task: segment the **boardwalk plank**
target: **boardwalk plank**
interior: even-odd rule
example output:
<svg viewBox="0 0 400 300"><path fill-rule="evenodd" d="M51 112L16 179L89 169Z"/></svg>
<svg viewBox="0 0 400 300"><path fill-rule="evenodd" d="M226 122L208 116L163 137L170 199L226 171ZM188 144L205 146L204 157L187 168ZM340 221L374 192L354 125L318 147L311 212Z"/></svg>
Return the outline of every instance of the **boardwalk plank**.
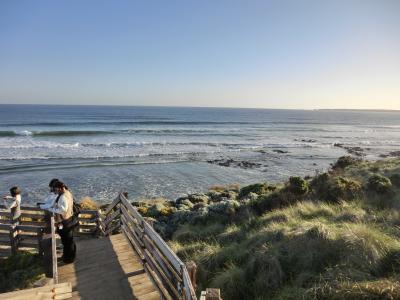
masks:
<svg viewBox="0 0 400 300"><path fill-rule="evenodd" d="M63 265L59 267L60 282L71 282L73 291L71 299L137 299L150 300L161 299L160 295L147 273L144 273L141 261L127 239L123 234L117 234L106 238L98 239L77 240L77 260L72 264Z"/></svg>

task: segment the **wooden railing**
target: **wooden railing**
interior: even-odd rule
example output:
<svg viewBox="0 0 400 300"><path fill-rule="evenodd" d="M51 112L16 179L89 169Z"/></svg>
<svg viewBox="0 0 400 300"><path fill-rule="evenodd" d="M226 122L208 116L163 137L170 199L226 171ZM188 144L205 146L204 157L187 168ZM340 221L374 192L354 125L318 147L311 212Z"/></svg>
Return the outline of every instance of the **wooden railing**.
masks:
<svg viewBox="0 0 400 300"><path fill-rule="evenodd" d="M135 207L131 205L122 193L111 203L105 212L105 219L100 221L106 235L111 233L120 227L141 259L143 267L152 279L165 299L183 299L192 300L197 299L188 271L185 265L176 255L165 242L156 232L153 228L140 214Z"/></svg>
<svg viewBox="0 0 400 300"><path fill-rule="evenodd" d="M197 300L194 287L196 283L196 265L192 262L185 265L152 227L150 220L146 220L128 200L122 192L107 208L102 215L99 210L81 210L79 217L79 225L75 231L77 235L107 236L117 232L123 232L140 258L143 267L158 288L164 299ZM13 217L9 211L0 211L0 255L7 256L21 250L25 250L42 254L46 262L48 277L52 277L54 284L58 283L56 244L54 217L50 217L50 223L45 221L45 212L37 207L21 206L22 214L18 221L13 221ZM208 289L201 293L200 300L220 300L219 289ZM0 205L1 210L5 207Z"/></svg>
<svg viewBox="0 0 400 300"><path fill-rule="evenodd" d="M45 211L37 207L21 206L21 216L19 220L13 221L13 216L10 211L1 210L6 208L0 204L0 257L8 256L15 253L19 250L23 250L33 252L40 252L40 242L42 239L46 226ZM75 235L97 235L101 234L99 223L100 212L97 210L82 210L79 215L79 224L75 231Z"/></svg>

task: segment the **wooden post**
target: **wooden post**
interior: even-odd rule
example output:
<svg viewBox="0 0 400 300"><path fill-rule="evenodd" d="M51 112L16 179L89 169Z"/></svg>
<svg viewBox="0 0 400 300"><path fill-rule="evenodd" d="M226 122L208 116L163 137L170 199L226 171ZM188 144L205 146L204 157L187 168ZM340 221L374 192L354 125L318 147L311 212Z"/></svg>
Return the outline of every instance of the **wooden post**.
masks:
<svg viewBox="0 0 400 300"><path fill-rule="evenodd" d="M44 232L43 228L39 228L37 231L38 248L38 252L39 256L43 256L43 249L42 245L43 237L43 230Z"/></svg>
<svg viewBox="0 0 400 300"><path fill-rule="evenodd" d="M153 228L154 228L154 219L152 218L146 218L146 222Z"/></svg>
<svg viewBox="0 0 400 300"><path fill-rule="evenodd" d="M14 219L15 217L15 210L13 209L11 209L10 222L11 222L9 234L11 250L11 254L14 255L17 253L18 247L18 233L17 226L19 225L19 221L18 219Z"/></svg>
<svg viewBox="0 0 400 300"><path fill-rule="evenodd" d="M52 266L52 272L54 284L58 284L58 277L57 258L56 244L55 231L55 223L54 216L52 216L51 219L51 240Z"/></svg>
<svg viewBox="0 0 400 300"><path fill-rule="evenodd" d="M95 237L99 238L102 234L103 231L104 233L104 228L101 228L101 211L99 208L96 213L96 229L94 233Z"/></svg>
<svg viewBox="0 0 400 300"><path fill-rule="evenodd" d="M205 299L208 300L221 300L220 293L220 289L208 288L206 290L206 295Z"/></svg>
<svg viewBox="0 0 400 300"><path fill-rule="evenodd" d="M51 278L53 277L52 258L52 252L51 223L51 218L52 218L49 213L45 219L46 221L46 226L44 230L43 231L41 243L41 250L43 254L43 267L44 265L45 273L46 277Z"/></svg>
<svg viewBox="0 0 400 300"><path fill-rule="evenodd" d="M11 224L10 226L9 235L11 250L11 254L14 255L17 253L18 245L18 234L16 229L16 225L15 224Z"/></svg>
<svg viewBox="0 0 400 300"><path fill-rule="evenodd" d="M186 268L188 272L189 276L190 279L194 290L196 290L197 286L196 284L197 278L196 280L197 272L197 266L195 262L194 261L190 261L186 263Z"/></svg>

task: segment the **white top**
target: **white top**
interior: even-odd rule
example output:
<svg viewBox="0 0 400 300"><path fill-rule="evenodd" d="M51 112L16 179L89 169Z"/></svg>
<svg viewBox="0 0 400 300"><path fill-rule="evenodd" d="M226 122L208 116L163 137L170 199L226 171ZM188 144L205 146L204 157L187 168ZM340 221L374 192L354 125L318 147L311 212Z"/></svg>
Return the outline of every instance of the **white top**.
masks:
<svg viewBox="0 0 400 300"><path fill-rule="evenodd" d="M9 209L20 206L21 202L21 195L17 195L14 197L8 195L4 197L7 199L11 199L14 200L10 203L7 203L7 201L4 201L4 205L5 205L7 209Z"/></svg>
<svg viewBox="0 0 400 300"><path fill-rule="evenodd" d="M64 220L68 219L72 216L73 202L73 198L71 193L67 190L60 196L58 202L55 202L55 200L57 199L58 195L54 201L54 203L53 207L48 207L48 211L61 215Z"/></svg>
<svg viewBox="0 0 400 300"><path fill-rule="evenodd" d="M13 215L13 219L15 220L19 218L21 214L21 208L20 210L21 200L21 195L16 195L15 197L9 196L4 197L7 199L11 199L14 200L10 203L4 200L4 204L7 209L11 209L12 212L14 209Z"/></svg>
<svg viewBox="0 0 400 300"><path fill-rule="evenodd" d="M46 209L46 210L54 206L55 202L56 198L57 200L58 195L52 192L51 192L45 199L44 203L39 205L40 208L42 209Z"/></svg>

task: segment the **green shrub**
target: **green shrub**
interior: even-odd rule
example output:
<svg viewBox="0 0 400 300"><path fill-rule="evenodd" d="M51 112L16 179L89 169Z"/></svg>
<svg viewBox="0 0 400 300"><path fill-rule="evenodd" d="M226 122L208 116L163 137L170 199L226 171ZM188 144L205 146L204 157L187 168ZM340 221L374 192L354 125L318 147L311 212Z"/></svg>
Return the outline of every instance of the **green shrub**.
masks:
<svg viewBox="0 0 400 300"><path fill-rule="evenodd" d="M209 216L209 217L213 217L222 218L222 220L226 218L230 218L234 216L235 212L239 209L240 205L239 201L233 200L224 200L226 201L221 201L210 205L208 206Z"/></svg>
<svg viewBox="0 0 400 300"><path fill-rule="evenodd" d="M147 216L150 217L156 218L162 216L167 216L171 214L172 212L172 208L161 203L156 203L150 207L147 212Z"/></svg>
<svg viewBox="0 0 400 300"><path fill-rule="evenodd" d="M251 258L246 265L245 270L246 277L249 283L247 288L249 295L257 296L264 295L265 296L281 287L285 279L285 273L277 257L273 255L265 248L263 250L254 254ZM251 299L255 298L249 297Z"/></svg>
<svg viewBox="0 0 400 300"><path fill-rule="evenodd" d="M251 193L254 193L260 195L267 193L268 193L269 189L269 187L267 183L258 183L250 185L244 187L240 189L239 196L239 198L243 198L247 196Z"/></svg>
<svg viewBox="0 0 400 300"><path fill-rule="evenodd" d="M400 188L400 174L398 173L391 175L389 178L391 182L395 187Z"/></svg>
<svg viewBox="0 0 400 300"><path fill-rule="evenodd" d="M314 197L318 200L324 200L329 202L336 203L342 200L352 200L362 196L362 186L359 182L352 179L341 176L335 177L329 176L326 172L314 178L311 183L311 186L314 192Z"/></svg>
<svg viewBox="0 0 400 300"><path fill-rule="evenodd" d="M357 282L346 281L338 282L323 282L307 291L305 299L336 300L356 300L360 299L369 300L385 300L400 299L400 284L398 278L392 278L388 279L381 279Z"/></svg>
<svg viewBox="0 0 400 300"><path fill-rule="evenodd" d="M389 251L381 260L379 267L379 275L384 276L400 274L400 249L396 249L396 250Z"/></svg>
<svg viewBox="0 0 400 300"><path fill-rule="evenodd" d="M290 177L289 180L289 185L288 187L289 191L296 195L303 195L309 192L309 183L305 180L303 178L296 176L298 177Z"/></svg>
<svg viewBox="0 0 400 300"><path fill-rule="evenodd" d="M38 255L35 255L28 252L19 252L16 254L11 256L4 260L0 261L0 293L5 292L12 291L16 289L22 289L30 287L32 283L41 277L44 272L42 265L42 262Z"/></svg>
<svg viewBox="0 0 400 300"><path fill-rule="evenodd" d="M337 161L332 165L332 169L335 170L344 169L349 166L351 165L355 165L361 162L362 161L361 159L350 156L341 156L343 157L339 157Z"/></svg>
<svg viewBox="0 0 400 300"><path fill-rule="evenodd" d="M211 282L211 286L222 290L222 298L225 299L237 300L248 299L249 295L247 293L247 283L248 279L245 274L244 270L240 267L234 264L231 264L223 270L218 273Z"/></svg>
<svg viewBox="0 0 400 300"><path fill-rule="evenodd" d="M267 211L270 211L274 209L282 207L284 202L284 198L281 193L277 192L261 196L256 199L250 203L251 206L255 211L259 216Z"/></svg>
<svg viewBox="0 0 400 300"><path fill-rule="evenodd" d="M385 194L389 193L393 190L391 190L392 186L390 179L384 176L379 174L375 174L368 179L367 188L371 191L376 193Z"/></svg>

